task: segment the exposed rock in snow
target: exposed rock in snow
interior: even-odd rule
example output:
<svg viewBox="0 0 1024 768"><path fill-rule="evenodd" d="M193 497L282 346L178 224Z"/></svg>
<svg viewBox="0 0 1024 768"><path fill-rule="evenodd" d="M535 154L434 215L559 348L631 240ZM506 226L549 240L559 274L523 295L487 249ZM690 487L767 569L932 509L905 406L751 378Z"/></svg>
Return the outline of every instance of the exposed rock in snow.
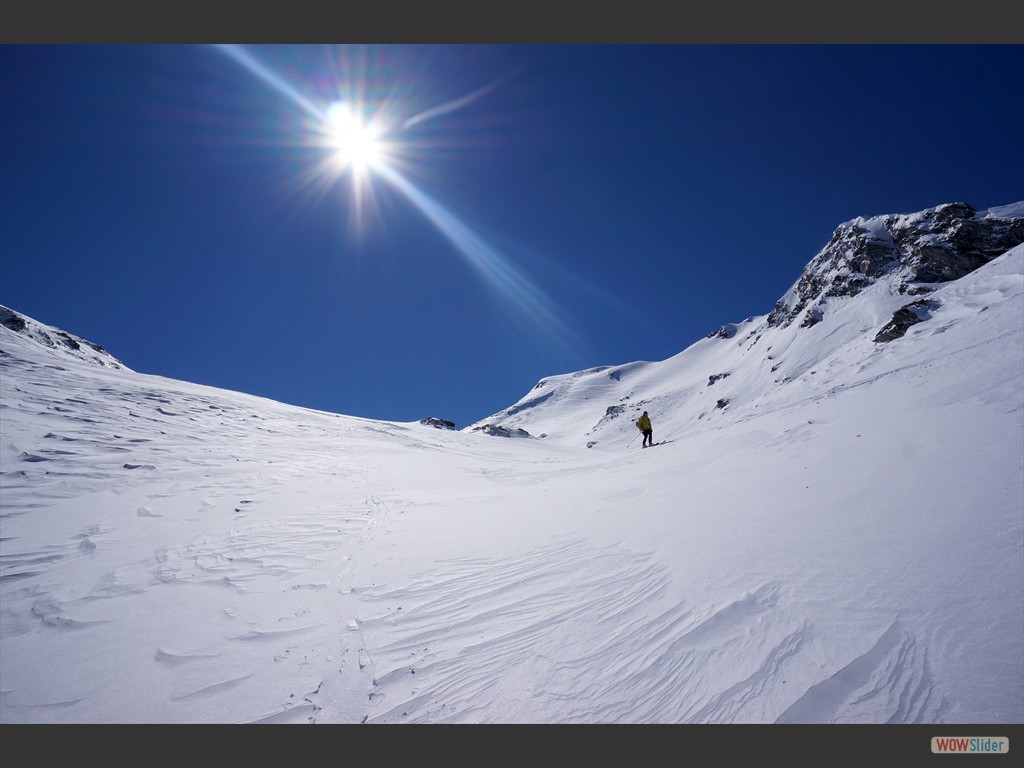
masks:
<svg viewBox="0 0 1024 768"><path fill-rule="evenodd" d="M40 345L55 351L64 353L93 364L110 368L125 369L124 365L101 346L65 331L38 322L4 306L0 306L0 325Z"/></svg>
<svg viewBox="0 0 1024 768"><path fill-rule="evenodd" d="M527 438L531 437L530 433L523 429L519 428L508 428L500 425L487 424L475 428L474 431L479 431L485 434L495 436L504 437Z"/></svg>
<svg viewBox="0 0 1024 768"><path fill-rule="evenodd" d="M434 417L430 417L425 419L420 420L419 424L430 426L440 429L456 430L456 426L454 422Z"/></svg>
<svg viewBox="0 0 1024 768"><path fill-rule="evenodd" d="M979 212L965 203L952 203L909 215L889 215L855 219L839 226L826 246L808 265L799 279L777 303L768 317L769 326L786 327L803 314L802 327L810 327L821 321L829 298L854 296L882 277L889 276L896 292L911 295L930 292L934 284L958 279L1024 241L1024 204L1011 205Z"/></svg>
<svg viewBox="0 0 1024 768"><path fill-rule="evenodd" d="M894 313L893 319L882 328L875 336L874 341L879 342L888 342L902 337L910 327L927 319L931 316L931 312L939 306L937 302L927 299L921 299L902 307Z"/></svg>

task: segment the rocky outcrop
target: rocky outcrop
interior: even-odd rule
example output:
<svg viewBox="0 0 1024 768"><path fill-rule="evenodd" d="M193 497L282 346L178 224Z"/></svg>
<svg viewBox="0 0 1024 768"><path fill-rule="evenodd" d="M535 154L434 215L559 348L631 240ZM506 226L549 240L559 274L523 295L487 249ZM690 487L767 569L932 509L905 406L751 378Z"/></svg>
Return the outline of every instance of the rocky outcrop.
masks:
<svg viewBox="0 0 1024 768"><path fill-rule="evenodd" d="M927 299L921 299L903 306L893 314L893 318L874 336L874 342L885 343L902 337L910 327L927 319L931 316L931 312L939 306L937 302Z"/></svg>
<svg viewBox="0 0 1024 768"><path fill-rule="evenodd" d="M428 426L440 429L455 430L456 426L454 422L434 417L430 417L425 419L421 419L419 423Z"/></svg>
<svg viewBox="0 0 1024 768"><path fill-rule="evenodd" d="M951 281L964 276L1024 241L1024 218L1003 219L995 217L980 218L971 206L960 203L947 205L925 213L921 219L905 216L906 222L898 222L894 228L898 237L897 242L904 241L908 242L906 263L911 274L909 282L930 283Z"/></svg>
<svg viewBox="0 0 1024 768"><path fill-rule="evenodd" d="M810 262L797 282L777 303L767 319L769 326L784 327L799 319L805 328L823 320L828 298L854 296L883 276L892 277L897 292L912 295L931 292L933 283L957 280L1024 241L1024 217L1011 213L1001 214L999 208L981 213L965 203L952 203L911 215L887 215L867 219L859 218L839 226L824 249ZM1006 210L1020 210L1010 206Z"/></svg>
<svg viewBox="0 0 1024 768"><path fill-rule="evenodd" d="M735 324L729 323L722 326L717 330L708 334L707 338L714 338L731 339L736 335L737 327Z"/></svg>
<svg viewBox="0 0 1024 768"><path fill-rule="evenodd" d="M12 310L5 307L0 307L0 324L16 332L20 333L24 331L27 325L25 318Z"/></svg>
<svg viewBox="0 0 1024 768"><path fill-rule="evenodd" d="M101 346L62 330L41 324L4 306L0 306L0 326L31 340L36 343L58 352L65 353L77 359L101 366L122 369L126 366L111 355Z"/></svg>
<svg viewBox="0 0 1024 768"><path fill-rule="evenodd" d="M523 429L519 428L515 428L511 429L503 426L490 424L486 424L482 426L474 428L474 431L479 431L489 435L502 437L521 438L527 438L531 437L530 433Z"/></svg>

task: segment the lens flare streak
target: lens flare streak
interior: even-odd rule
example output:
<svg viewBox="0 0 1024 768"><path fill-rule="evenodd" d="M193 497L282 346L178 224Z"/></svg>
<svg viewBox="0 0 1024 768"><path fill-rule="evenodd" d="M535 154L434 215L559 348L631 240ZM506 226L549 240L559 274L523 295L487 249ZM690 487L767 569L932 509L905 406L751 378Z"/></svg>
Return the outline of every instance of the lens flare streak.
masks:
<svg viewBox="0 0 1024 768"><path fill-rule="evenodd" d="M239 63L252 73L286 97L303 110L319 121L328 122L328 117L324 112L271 70L266 67L240 46L231 44L219 44L215 47Z"/></svg>
<svg viewBox="0 0 1024 768"><path fill-rule="evenodd" d="M405 121L402 127L403 131L418 123L446 114L450 113L462 108L475 101L497 87L497 81L476 90L465 96L423 111Z"/></svg>
<svg viewBox="0 0 1024 768"><path fill-rule="evenodd" d="M357 209L361 208L361 187L370 169L401 194L449 241L483 279L549 337L551 345L570 357L576 357L571 350L580 344L578 336L557 316L548 297L526 276L443 206L415 186L387 162L383 139L386 129L378 124L364 126L358 113L352 111L352 105L340 101L321 109L239 45L217 45L216 48L231 58L313 118L315 130L322 134L320 145L337 153L336 174L351 172ZM400 124L398 131L404 131L420 123L458 110L484 96L500 83L495 81L466 95L420 112Z"/></svg>
<svg viewBox="0 0 1024 768"><path fill-rule="evenodd" d="M559 319L551 308L550 301L534 283L522 274L495 249L491 247L439 203L418 189L410 182L390 167L383 165L375 169L391 186L401 192L455 247L481 276L548 332L561 345L574 336L573 332Z"/></svg>

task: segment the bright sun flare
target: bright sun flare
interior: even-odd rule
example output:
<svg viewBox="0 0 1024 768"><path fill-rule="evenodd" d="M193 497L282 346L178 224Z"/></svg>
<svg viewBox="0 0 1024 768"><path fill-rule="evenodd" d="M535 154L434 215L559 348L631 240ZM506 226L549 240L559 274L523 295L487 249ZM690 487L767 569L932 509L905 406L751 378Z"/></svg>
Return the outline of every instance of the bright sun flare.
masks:
<svg viewBox="0 0 1024 768"><path fill-rule="evenodd" d="M328 107L327 114L331 141L336 150L335 160L341 168L351 167L358 172L381 161L382 157L381 145L378 140L380 132L371 125L364 125L346 102L337 102Z"/></svg>
<svg viewBox="0 0 1024 768"><path fill-rule="evenodd" d="M402 140L401 132L427 121L448 116L476 102L498 85L497 80L468 94L419 111L406 119L393 104L379 104L368 121L363 119L365 105L359 98L337 101L324 108L322 102L311 100L240 45L220 45L218 49L235 60L255 76L292 102L307 118L303 145L323 151L325 155L301 177L302 186L325 194L346 174L351 182L351 195L345 199L352 222L361 227L365 200L372 208L377 206L372 176L379 176L381 181L399 192L448 239L468 263L541 329L555 345L570 351L564 339L580 340L558 315L550 301L539 288L509 260L475 233L439 202L420 190L393 166L419 159ZM370 84L357 82L338 85L338 92L362 93Z"/></svg>

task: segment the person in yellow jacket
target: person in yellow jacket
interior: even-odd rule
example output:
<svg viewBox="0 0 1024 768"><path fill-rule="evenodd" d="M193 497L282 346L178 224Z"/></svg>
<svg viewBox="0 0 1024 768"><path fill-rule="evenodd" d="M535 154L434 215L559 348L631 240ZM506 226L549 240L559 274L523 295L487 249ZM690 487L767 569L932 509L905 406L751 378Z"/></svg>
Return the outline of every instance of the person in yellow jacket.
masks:
<svg viewBox="0 0 1024 768"><path fill-rule="evenodd" d="M636 425L643 434L645 436L641 448L650 446L648 445L653 445L653 434L651 421L646 410L644 411L642 416L637 420Z"/></svg>

